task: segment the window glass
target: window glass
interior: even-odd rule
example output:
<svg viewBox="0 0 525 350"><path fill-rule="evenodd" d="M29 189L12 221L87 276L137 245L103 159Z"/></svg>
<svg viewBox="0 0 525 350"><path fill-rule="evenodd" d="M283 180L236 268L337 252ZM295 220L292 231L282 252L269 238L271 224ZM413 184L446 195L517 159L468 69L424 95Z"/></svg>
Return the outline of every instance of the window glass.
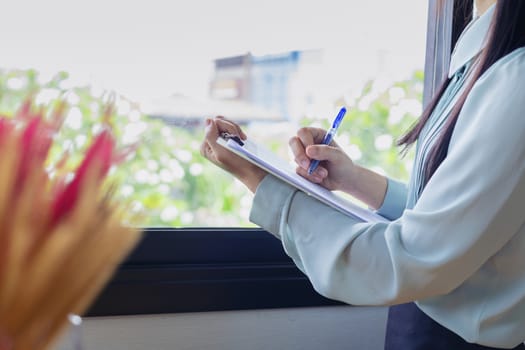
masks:
<svg viewBox="0 0 525 350"><path fill-rule="evenodd" d="M118 117L114 121L121 148L139 143L135 156L112 174L121 182L120 195L128 199L131 209L143 212L146 226L249 226L248 217L252 196L240 183L202 158L199 153L205 117L223 115L241 124L249 136L289 159L288 140L300 126L314 125L326 128L341 106L346 105L349 110L336 140L356 162L405 181L410 171L411 156L400 157L394 142L413 122L421 111L426 30L427 2L419 0L389 1L379 0L267 1L207 0L179 1L154 0L133 2L92 0L81 2L52 0L38 2L14 1L4 4L0 24L0 113L12 113L29 93L33 93L38 103L49 103L64 97L71 105L60 139L60 146L53 150L52 160L58 160L67 149L73 154L82 149L99 127L96 117L106 100L115 99Z"/></svg>

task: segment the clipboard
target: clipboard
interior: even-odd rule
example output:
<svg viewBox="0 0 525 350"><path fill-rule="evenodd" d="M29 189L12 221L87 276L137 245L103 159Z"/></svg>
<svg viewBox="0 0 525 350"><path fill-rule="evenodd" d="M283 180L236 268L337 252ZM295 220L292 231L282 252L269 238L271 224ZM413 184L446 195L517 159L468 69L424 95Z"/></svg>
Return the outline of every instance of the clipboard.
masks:
<svg viewBox="0 0 525 350"><path fill-rule="evenodd" d="M305 193L330 206L346 215L363 222L389 222L389 220L370 210L359 206L317 184L311 182L296 173L292 166L262 145L249 140L241 140L237 137L224 134L217 139L217 143L227 149L252 163Z"/></svg>

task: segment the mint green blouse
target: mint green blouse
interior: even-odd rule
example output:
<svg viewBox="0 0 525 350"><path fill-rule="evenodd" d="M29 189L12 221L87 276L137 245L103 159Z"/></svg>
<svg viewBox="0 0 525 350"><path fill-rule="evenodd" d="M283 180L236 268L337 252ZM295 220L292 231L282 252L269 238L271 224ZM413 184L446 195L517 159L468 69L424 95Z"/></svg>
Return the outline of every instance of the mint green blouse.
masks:
<svg viewBox="0 0 525 350"><path fill-rule="evenodd" d="M457 121L446 158L420 194L412 207L408 203L417 183L413 176L408 186L390 179L384 203L378 212L394 220L389 223L362 223L348 217L269 175L265 177L257 189L250 216L251 220L281 239L285 251L308 277L316 290L326 297L357 305L386 305L415 301L420 309L439 323L469 341L492 347L512 348L525 340L525 48L520 48L498 61L476 82L467 99ZM450 75L454 74L481 51L494 8L467 27L452 56ZM420 151L416 157L415 169L425 151Z"/></svg>

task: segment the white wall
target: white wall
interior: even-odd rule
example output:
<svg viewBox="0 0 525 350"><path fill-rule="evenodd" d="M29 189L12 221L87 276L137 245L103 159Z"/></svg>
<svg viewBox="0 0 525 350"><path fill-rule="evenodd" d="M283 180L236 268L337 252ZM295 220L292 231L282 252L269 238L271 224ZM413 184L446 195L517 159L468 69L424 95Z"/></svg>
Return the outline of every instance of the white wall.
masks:
<svg viewBox="0 0 525 350"><path fill-rule="evenodd" d="M327 307L234 311L112 317L85 318L83 325L84 350L158 350L169 349L186 350L219 349L238 350L280 350L332 350L343 349L378 350L383 349L387 309L375 307L359 307L333 306ZM61 350L72 349L66 336L57 349Z"/></svg>

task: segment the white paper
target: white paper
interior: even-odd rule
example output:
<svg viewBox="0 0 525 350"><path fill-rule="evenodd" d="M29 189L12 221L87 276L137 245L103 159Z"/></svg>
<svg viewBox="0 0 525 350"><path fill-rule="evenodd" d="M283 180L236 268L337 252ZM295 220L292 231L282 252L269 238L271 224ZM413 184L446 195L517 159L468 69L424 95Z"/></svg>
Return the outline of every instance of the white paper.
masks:
<svg viewBox="0 0 525 350"><path fill-rule="evenodd" d="M364 222L388 222L388 220L372 211L361 207L324 188L317 184L313 183L297 174L293 168L285 161L261 145L248 140L243 140L245 146L242 146L232 139L226 140L220 138L216 141L224 147L244 158L263 169L307 194L332 207L340 211L345 214Z"/></svg>

